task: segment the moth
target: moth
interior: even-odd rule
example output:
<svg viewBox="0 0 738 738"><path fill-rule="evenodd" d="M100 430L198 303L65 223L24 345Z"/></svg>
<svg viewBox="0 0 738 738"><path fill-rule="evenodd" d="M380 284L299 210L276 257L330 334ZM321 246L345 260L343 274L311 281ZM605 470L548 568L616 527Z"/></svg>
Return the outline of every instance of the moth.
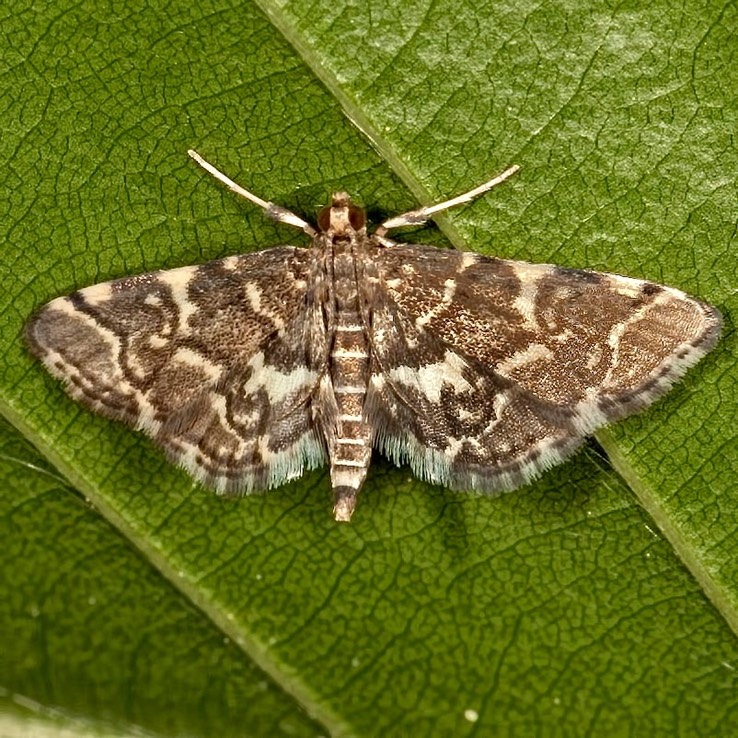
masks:
<svg viewBox="0 0 738 738"><path fill-rule="evenodd" d="M714 346L722 326L718 310L673 288L613 274L491 258L473 253L395 242L387 237L388 230L427 222L434 214L469 201L513 175L517 166L457 198L392 217L369 233L365 213L343 192L335 193L314 227L292 212L252 195L190 150L193 160L234 192L262 208L268 217L300 229L312 240L308 249L288 246L97 284L42 306L26 327L27 345L74 398L92 410L143 431L195 478L220 493L247 493L278 486L328 462L336 521L349 521L375 449L424 480L454 489L492 492L514 489L568 456L597 428L646 407Z"/></svg>

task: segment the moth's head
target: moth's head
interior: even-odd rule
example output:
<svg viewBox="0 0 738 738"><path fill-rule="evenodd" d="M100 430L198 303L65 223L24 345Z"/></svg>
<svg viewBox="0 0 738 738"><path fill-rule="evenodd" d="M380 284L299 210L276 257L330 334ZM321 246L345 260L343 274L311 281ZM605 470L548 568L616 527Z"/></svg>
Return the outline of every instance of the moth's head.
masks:
<svg viewBox="0 0 738 738"><path fill-rule="evenodd" d="M348 194L344 192L333 193L331 205L321 210L318 214L317 222L320 232L329 232L333 235L348 235L352 232L362 230L366 223L366 215L364 210L360 207L352 204Z"/></svg>

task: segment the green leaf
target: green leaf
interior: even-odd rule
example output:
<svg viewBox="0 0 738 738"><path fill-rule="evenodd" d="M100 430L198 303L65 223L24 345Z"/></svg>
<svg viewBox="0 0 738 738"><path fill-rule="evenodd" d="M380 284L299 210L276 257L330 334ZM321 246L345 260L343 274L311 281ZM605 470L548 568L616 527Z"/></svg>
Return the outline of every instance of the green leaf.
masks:
<svg viewBox="0 0 738 738"><path fill-rule="evenodd" d="M0 324L5 360L0 378L1 410L46 459L38 462L17 436L6 434L3 505L5 584L2 595L4 698L17 727L21 706L40 705L35 719L55 730L59 710L97 733L101 721L123 732L133 725L161 735L594 735L728 735L736 732L738 568L734 479L738 467L735 315L736 291L736 6L713 3L577 4L363 3L166 4L24 3L15 1L2 20L3 150ZM507 257L608 270L670 283L721 307L727 326L719 347L658 406L600 436L610 463L594 447L524 490L493 499L452 493L420 483L384 462L375 462L351 526L333 523L326 475L317 472L268 495L230 502L205 493L165 461L145 438L79 409L24 351L21 328L34 309L49 299L97 281L215 258L302 238L224 192L186 160L191 146L254 192L311 218L332 190L348 189L376 218L462 191L515 163L522 165L516 180L441 221L451 245ZM440 240L433 230L405 237Z"/></svg>
<svg viewBox="0 0 738 738"><path fill-rule="evenodd" d="M11 726L30 724L36 728L23 734L37 734L44 723L71 729L73 735L131 734L123 727L141 726L154 734L243 736L243 725L249 725L251 735L320 736L320 727L310 722L298 705L265 675L189 601L169 585L131 545L39 458L37 452L4 422L0 420L0 475L4 489L0 529L5 586L0 604L5 668L0 703L12 714Z"/></svg>

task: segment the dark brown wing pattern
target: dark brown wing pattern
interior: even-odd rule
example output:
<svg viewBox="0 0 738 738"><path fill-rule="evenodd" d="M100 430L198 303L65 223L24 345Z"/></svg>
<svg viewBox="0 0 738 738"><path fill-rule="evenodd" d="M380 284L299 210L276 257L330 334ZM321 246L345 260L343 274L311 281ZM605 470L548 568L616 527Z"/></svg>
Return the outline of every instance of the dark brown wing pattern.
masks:
<svg viewBox="0 0 738 738"><path fill-rule="evenodd" d="M250 255L230 257L203 265L156 272L96 285L48 303L29 323L26 334L29 346L53 375L63 380L69 393L91 409L145 431L176 461L202 481L220 491L249 491L279 484L326 460L322 442L314 434L305 398L311 391L319 373L308 354L310 339L306 310L306 285L309 251L290 247L279 247Z"/></svg>
<svg viewBox="0 0 738 738"><path fill-rule="evenodd" d="M458 488L510 489L563 459L593 430L648 405L714 346L721 326L717 311L675 289L615 275L493 259L478 255L423 246L399 244L376 251L379 280L373 294L372 339L374 363L368 408L377 425L376 445L397 463L407 462L424 479Z"/></svg>

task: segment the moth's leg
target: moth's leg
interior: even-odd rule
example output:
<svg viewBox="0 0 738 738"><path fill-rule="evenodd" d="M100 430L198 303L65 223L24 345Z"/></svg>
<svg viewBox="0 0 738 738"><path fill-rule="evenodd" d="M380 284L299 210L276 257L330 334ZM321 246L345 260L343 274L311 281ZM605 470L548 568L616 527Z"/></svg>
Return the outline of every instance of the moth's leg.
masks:
<svg viewBox="0 0 738 738"><path fill-rule="evenodd" d="M388 230L409 225L418 225L424 223L431 218L434 214L470 201L507 179L519 170L519 165L514 165L499 175L471 190L456 197L438 204L424 207L419 209L407 212L389 219L380 225L374 234L381 239Z"/></svg>
<svg viewBox="0 0 738 738"><path fill-rule="evenodd" d="M292 212L273 203L265 201L240 186L205 160L195 151L191 149L187 153L205 170L228 187L231 191L264 209L267 216L272 219L301 229L310 236L315 236L316 232L311 225Z"/></svg>

